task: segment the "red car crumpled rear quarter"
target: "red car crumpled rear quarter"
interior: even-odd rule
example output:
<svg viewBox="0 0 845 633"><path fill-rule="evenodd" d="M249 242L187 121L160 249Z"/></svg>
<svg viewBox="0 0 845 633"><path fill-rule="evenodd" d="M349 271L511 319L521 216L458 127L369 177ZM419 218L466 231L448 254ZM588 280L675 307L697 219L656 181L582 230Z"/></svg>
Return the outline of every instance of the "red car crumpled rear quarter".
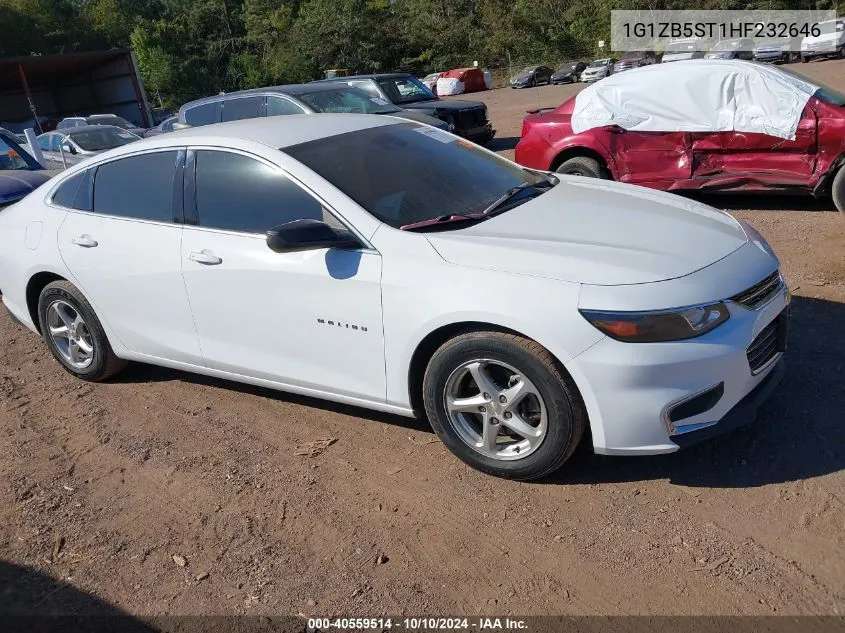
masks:
<svg viewBox="0 0 845 633"><path fill-rule="evenodd" d="M838 108L814 98L809 100L794 140L786 140L762 134L731 132L634 132L610 127L594 128L578 134L572 132L571 115L575 100L574 96L552 112L526 115L523 124L522 137L516 148L515 157L517 162L528 167L553 171L569 158L588 155L603 164L615 180L663 190L758 191L792 190L824 194L836 169L845 163L845 108Z"/></svg>

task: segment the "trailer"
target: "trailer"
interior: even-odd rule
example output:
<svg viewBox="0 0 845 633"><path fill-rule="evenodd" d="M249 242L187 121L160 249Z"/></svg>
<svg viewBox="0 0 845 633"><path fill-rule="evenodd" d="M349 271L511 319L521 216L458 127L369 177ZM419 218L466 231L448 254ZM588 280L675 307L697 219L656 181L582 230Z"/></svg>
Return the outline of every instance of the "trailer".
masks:
<svg viewBox="0 0 845 633"><path fill-rule="evenodd" d="M0 126L18 133L30 127L38 133L54 130L56 123L65 117L95 114L114 114L147 129L155 124L143 86L134 54L130 49L111 49L113 50L55 55L0 58Z"/></svg>

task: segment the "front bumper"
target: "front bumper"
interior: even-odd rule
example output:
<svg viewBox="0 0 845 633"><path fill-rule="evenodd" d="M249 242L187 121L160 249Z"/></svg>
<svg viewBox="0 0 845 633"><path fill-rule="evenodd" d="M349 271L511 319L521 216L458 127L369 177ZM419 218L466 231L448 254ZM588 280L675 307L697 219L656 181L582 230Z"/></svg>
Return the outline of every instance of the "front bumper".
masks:
<svg viewBox="0 0 845 633"><path fill-rule="evenodd" d="M782 350L778 352L762 370L755 374L749 365L747 350L756 336L789 308L788 290L784 287L763 307L753 310L729 302L730 319L708 334L684 341L642 344L625 343L606 338L566 364L581 392L589 414L595 452L600 454L639 455L669 453L689 444L735 428L753 420L756 409L776 387L783 370ZM694 407L670 423L670 413L683 403L717 389L717 396L698 408Z"/></svg>
<svg viewBox="0 0 845 633"><path fill-rule="evenodd" d="M754 54L754 60L757 61L767 62L770 61L778 61L784 59L784 53L782 50L778 50L772 49L773 50L755 51Z"/></svg>
<svg viewBox="0 0 845 633"><path fill-rule="evenodd" d="M492 123L486 123L485 125L472 128L455 129L454 133L462 137L479 144L483 144L488 142L494 138L496 132L492 127Z"/></svg>

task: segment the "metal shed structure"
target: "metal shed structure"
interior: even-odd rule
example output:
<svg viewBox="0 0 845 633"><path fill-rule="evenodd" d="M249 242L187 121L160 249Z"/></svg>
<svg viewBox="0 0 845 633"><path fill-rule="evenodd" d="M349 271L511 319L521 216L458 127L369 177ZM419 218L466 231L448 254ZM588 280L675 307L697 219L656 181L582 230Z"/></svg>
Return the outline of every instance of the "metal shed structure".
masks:
<svg viewBox="0 0 845 633"><path fill-rule="evenodd" d="M0 126L16 131L31 127L38 133L54 126L56 121L68 116L80 116L103 113L115 114L142 127L153 126L150 108L141 82L135 57L131 49L111 49L113 50L55 55L0 58Z"/></svg>

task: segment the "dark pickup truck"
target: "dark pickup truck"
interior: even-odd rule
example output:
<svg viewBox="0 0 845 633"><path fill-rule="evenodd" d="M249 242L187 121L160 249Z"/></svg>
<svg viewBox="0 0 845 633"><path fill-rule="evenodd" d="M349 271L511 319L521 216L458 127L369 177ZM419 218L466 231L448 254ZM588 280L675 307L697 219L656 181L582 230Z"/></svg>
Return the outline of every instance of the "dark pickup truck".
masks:
<svg viewBox="0 0 845 633"><path fill-rule="evenodd" d="M495 132L487 117L487 108L485 103L452 99L446 100L438 98L420 81L412 75L405 73L389 73L385 74L358 75L320 81L342 82L365 91L372 96L388 100L400 108L421 112L442 120L450 126L450 131L469 140L482 144L486 143L493 139Z"/></svg>

